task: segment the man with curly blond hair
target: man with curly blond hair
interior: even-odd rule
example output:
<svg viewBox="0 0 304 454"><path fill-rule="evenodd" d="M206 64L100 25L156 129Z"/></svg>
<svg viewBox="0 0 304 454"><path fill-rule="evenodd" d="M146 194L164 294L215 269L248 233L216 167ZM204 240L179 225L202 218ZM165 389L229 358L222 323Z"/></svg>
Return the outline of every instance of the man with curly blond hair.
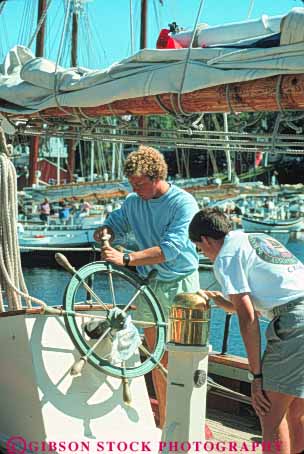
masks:
<svg viewBox="0 0 304 454"><path fill-rule="evenodd" d="M167 319L169 310L175 296L182 292L197 292L199 288L198 257L195 247L188 237L188 226L193 216L198 210L198 206L193 196L182 189L166 181L167 175L167 165L162 154L153 148L141 145L138 150L129 154L125 162L124 171L133 190L126 198L121 208L112 212L103 225L95 233L95 240L99 242L106 230L111 234L111 239L121 237L129 231L133 231L140 250L126 254L111 247L104 247L102 251L102 258L117 265L124 266L135 266L140 276L145 279L152 269L157 271L156 279L149 284L157 296ZM160 426L163 426L165 418L166 390L166 382L160 373L154 368L153 375L153 382L159 403L160 417ZM137 311L135 315L138 320L151 320L151 312L146 303L136 300ZM145 328L145 335L148 346L152 350L155 340L155 328ZM163 364L167 364L166 354L163 359Z"/></svg>

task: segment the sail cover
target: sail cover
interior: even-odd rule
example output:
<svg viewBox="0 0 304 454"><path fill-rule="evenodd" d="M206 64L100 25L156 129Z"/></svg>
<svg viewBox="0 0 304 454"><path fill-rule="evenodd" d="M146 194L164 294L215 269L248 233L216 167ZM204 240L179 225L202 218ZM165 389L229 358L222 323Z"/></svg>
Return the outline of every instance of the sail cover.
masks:
<svg viewBox="0 0 304 454"><path fill-rule="evenodd" d="M55 107L75 107L80 108L104 105L119 100L125 100L168 93L189 93L197 90L220 85L255 80L283 74L304 74L304 41L273 47L236 49L232 47L212 47L187 49L155 50L146 49L103 70L91 70L84 68L64 68L45 58L35 58L29 49L18 45L8 53L0 67L0 112L12 114L29 114ZM296 14L297 20L304 17L302 11ZM287 27L292 27L290 19Z"/></svg>

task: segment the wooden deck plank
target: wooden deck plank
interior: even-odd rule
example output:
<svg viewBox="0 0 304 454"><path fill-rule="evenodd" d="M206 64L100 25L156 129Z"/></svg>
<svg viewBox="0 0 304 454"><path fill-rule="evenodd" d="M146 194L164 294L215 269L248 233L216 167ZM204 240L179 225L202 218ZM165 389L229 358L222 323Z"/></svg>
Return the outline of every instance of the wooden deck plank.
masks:
<svg viewBox="0 0 304 454"><path fill-rule="evenodd" d="M241 451L242 443L246 443L249 452L254 452L257 454L261 454L262 452L261 446L257 447L255 443L261 443L262 441L261 432L255 417L250 415L240 416L232 415L218 410L208 409L207 414L206 422L213 435L213 439L209 441L218 442L225 442L226 444L230 442L236 442L238 448L237 451L240 452L245 452L244 449ZM233 449L226 449L229 451L233 451Z"/></svg>

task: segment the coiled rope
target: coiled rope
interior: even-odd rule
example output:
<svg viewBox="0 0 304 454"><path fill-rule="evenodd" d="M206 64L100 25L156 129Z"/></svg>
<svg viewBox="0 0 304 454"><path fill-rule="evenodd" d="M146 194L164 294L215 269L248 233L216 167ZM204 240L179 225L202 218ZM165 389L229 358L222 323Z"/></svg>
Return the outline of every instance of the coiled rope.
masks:
<svg viewBox="0 0 304 454"><path fill-rule="evenodd" d="M30 296L25 283L22 270L18 240L17 229L17 219L18 215L17 204L17 181L15 168L10 159L12 152L12 147L7 145L4 133L0 126L0 204L1 208L0 213L0 313L5 311L3 295L6 297L8 310L13 311L23 309L22 297L25 299L26 307L30 308L32 302L45 307L45 303L39 299Z"/></svg>

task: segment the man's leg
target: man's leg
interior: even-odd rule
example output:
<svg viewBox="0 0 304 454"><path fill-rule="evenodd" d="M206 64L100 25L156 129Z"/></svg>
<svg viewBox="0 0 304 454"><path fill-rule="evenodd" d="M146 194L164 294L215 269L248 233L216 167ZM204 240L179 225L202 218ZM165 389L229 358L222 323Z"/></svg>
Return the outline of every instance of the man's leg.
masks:
<svg viewBox="0 0 304 454"><path fill-rule="evenodd" d="M304 451L304 399L299 398L295 398L289 407L287 415L287 420L289 428L290 439L291 445L291 454L296 454L300 453Z"/></svg>
<svg viewBox="0 0 304 454"><path fill-rule="evenodd" d="M155 367L152 372L152 378L157 400L158 400L159 410L160 424L160 428L163 428L165 422L166 412L166 407L167 385L167 381L161 372ZM146 328L144 331L147 344L149 351L153 350L155 342L155 328ZM167 368L168 362L168 354L166 351L161 361L165 368Z"/></svg>
<svg viewBox="0 0 304 454"><path fill-rule="evenodd" d="M261 421L263 433L264 452L270 454L290 454L290 434L286 416L290 406L295 399L295 397L293 396L271 391L264 391L270 401L271 405L270 411L263 417L261 417Z"/></svg>

